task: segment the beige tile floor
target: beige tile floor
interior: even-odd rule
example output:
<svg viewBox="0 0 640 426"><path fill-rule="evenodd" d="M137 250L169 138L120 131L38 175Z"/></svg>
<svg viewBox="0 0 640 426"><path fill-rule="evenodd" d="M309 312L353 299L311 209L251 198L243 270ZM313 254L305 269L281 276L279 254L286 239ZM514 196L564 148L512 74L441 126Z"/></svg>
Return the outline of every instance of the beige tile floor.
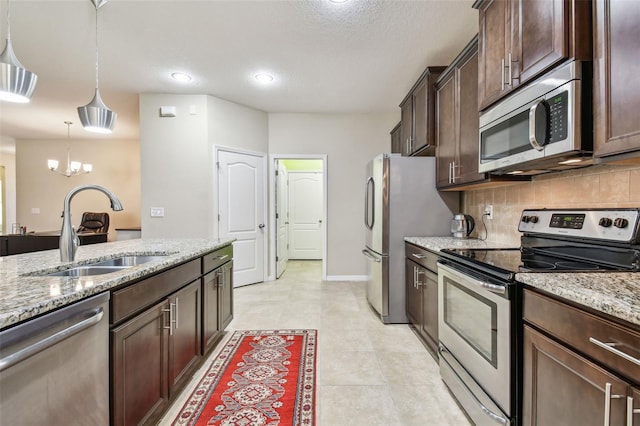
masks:
<svg viewBox="0 0 640 426"><path fill-rule="evenodd" d="M276 281L241 287L234 290L234 319L227 330L258 329L308 328L318 330L317 387L316 413L318 426L371 426L375 425L394 426L469 426L468 422L440 379L437 364L407 325L383 325L367 305L364 282L322 282L321 277L321 261L290 261L284 274ZM210 362L205 362L190 384L170 409L160 424L169 425Z"/></svg>

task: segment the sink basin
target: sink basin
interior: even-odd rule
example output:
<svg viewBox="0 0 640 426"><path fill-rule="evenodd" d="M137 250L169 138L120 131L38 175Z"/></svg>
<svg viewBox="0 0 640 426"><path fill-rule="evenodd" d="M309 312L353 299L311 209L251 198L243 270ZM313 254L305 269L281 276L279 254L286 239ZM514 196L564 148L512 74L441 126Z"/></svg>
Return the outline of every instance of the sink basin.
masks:
<svg viewBox="0 0 640 426"><path fill-rule="evenodd" d="M128 255L116 258L81 266L77 266L69 269L58 271L52 273L36 274L34 275L58 276L77 277L99 275L120 271L137 265L164 259L165 255Z"/></svg>
<svg viewBox="0 0 640 426"><path fill-rule="evenodd" d="M62 276L77 277L99 275L106 274L119 271L127 268L130 266L107 266L89 265L87 266L80 266L65 270L47 274L49 276Z"/></svg>
<svg viewBox="0 0 640 426"><path fill-rule="evenodd" d="M130 267L145 263L164 259L166 257L162 255L128 255L100 262L91 265L89 266L124 267Z"/></svg>

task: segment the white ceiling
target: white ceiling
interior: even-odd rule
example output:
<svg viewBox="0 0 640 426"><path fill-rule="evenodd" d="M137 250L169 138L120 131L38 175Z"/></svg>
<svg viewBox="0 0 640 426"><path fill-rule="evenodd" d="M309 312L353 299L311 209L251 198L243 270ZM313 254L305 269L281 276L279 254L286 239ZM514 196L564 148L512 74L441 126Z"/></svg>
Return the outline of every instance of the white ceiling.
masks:
<svg viewBox="0 0 640 426"><path fill-rule="evenodd" d="M110 0L99 11L100 92L105 103L119 114L113 134L100 136L81 130L76 109L92 100L95 81L95 9L90 0L12 0L11 5L11 36L16 56L25 67L39 76L36 90L29 104L0 103L0 135L17 139L66 138L65 120L73 121L72 138L99 138L138 139L138 94L143 93L174 93L211 95L268 112L358 113L396 111L399 103L427 65L447 65L478 31L477 11L471 8L473 0L350 0L344 3L333 3L328 0L155 0ZM270 71L277 80L268 87L257 84L252 76L259 71ZM175 71L189 72L195 78L186 85L175 82L168 76ZM0 28L4 47L6 36L6 1L2 0Z"/></svg>

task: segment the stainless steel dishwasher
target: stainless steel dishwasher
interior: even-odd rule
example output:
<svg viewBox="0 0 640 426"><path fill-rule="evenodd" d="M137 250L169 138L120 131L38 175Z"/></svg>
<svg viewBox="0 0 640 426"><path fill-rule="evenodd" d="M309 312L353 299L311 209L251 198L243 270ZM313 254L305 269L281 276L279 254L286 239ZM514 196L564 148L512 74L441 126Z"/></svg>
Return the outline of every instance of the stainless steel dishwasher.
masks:
<svg viewBox="0 0 640 426"><path fill-rule="evenodd" d="M106 292L0 332L0 425L33 425L38 424L61 425L109 425L109 332L108 327L109 293Z"/></svg>

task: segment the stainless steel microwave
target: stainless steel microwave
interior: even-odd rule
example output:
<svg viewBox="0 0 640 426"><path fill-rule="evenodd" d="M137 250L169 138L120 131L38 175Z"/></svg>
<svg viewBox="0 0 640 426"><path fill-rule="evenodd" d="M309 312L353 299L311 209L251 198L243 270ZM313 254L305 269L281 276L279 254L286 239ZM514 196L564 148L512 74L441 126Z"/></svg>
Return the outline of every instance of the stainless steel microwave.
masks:
<svg viewBox="0 0 640 426"><path fill-rule="evenodd" d="M561 170L591 164L592 145L591 116L591 83L589 63L578 61L571 61L562 65L523 87L481 114L479 121L479 171L495 174L536 174L554 170Z"/></svg>

